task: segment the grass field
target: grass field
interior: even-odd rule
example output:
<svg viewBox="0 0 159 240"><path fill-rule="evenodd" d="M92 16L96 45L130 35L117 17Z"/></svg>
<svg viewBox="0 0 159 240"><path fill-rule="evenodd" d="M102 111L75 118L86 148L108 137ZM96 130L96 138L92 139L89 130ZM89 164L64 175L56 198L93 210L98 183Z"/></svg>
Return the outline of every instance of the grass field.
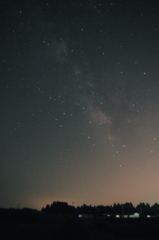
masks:
<svg viewBox="0 0 159 240"><path fill-rule="evenodd" d="M0 240L8 240L12 239L21 240L30 240L35 239L44 240L53 240L74 239L81 240L85 239L90 240L113 240L117 239L124 240L155 240L159 239L159 218L139 219L100 219L96 218L88 219L79 219L68 215L62 216L44 213L42 212L30 209L0 209Z"/></svg>

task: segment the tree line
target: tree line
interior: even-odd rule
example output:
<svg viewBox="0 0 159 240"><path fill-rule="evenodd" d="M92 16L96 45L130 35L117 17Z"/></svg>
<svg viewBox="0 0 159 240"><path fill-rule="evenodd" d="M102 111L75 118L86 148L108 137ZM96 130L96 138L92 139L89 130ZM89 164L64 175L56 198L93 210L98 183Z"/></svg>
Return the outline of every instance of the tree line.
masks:
<svg viewBox="0 0 159 240"><path fill-rule="evenodd" d="M135 208L131 202L127 202L124 204L114 203L114 205L112 206L104 206L102 205L94 206L83 204L82 206L78 206L76 207L72 205L68 205L68 203L66 202L54 201L51 205L47 204L46 207L41 209L42 212L44 212L56 214L68 214L72 215L85 214L91 214L95 216L99 216L104 214L108 214L112 216L119 215L131 215L135 213L139 213L141 217L142 216L146 215L157 216L159 215L159 204L157 203L151 206L147 203L143 203L145 202L138 204Z"/></svg>

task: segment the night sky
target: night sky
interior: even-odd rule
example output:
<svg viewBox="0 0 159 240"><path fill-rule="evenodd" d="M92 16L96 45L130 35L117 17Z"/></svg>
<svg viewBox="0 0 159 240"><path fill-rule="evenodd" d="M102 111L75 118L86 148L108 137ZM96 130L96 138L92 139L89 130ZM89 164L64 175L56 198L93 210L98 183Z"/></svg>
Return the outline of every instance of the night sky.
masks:
<svg viewBox="0 0 159 240"><path fill-rule="evenodd" d="M1 1L0 16L0 114L0 207L27 207L39 209L55 201L64 201L71 205L73 201L75 206L84 204L91 205L112 205L116 203L132 202L134 206L142 202L153 204L159 201L159 5L156 0L86 0L56 0L52 1L24 0Z"/></svg>

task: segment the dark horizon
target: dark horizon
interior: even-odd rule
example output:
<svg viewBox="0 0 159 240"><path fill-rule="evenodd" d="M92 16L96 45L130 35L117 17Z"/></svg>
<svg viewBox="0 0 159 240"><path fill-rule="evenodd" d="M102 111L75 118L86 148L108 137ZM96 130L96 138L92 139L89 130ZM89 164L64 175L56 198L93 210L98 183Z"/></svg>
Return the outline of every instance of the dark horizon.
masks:
<svg viewBox="0 0 159 240"><path fill-rule="evenodd" d="M116 202L110 205L101 205L103 204L95 205L88 204L90 205L88 205L84 203L80 205L76 205L74 202L70 203L64 201L60 201L56 200L58 201L53 201L50 203L48 203L40 209L36 208L32 208L25 206L22 207L19 203L16 207L7 207L9 208L1 207L0 205L0 209L30 209L39 211L43 211L41 210L44 209L48 206L51 207L52 204L56 203L65 204L76 209L84 206L93 208L100 207L106 207L115 208L116 206L120 206L120 207L129 205L129 204L135 209L155 209L159 210L159 203L155 202L154 204L150 205L149 203L145 202L141 202L136 205L135 205L131 202L120 203Z"/></svg>

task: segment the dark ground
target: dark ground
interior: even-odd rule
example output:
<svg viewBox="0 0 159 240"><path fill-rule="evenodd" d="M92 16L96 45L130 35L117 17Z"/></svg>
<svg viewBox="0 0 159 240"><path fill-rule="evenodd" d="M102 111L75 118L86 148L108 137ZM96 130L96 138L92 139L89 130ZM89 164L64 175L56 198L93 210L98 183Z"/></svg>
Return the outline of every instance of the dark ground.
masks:
<svg viewBox="0 0 159 240"><path fill-rule="evenodd" d="M123 240L159 240L159 218L137 219L114 219L116 218L108 219L101 219L97 218L91 219L79 219L72 216L61 216L53 215L45 213L30 209L0 209L0 239L3 240L15 239L18 240L30 240L34 239L38 240L61 240L65 239L74 240L72 239L81 240L85 239L90 240L116 240L114 239Z"/></svg>

